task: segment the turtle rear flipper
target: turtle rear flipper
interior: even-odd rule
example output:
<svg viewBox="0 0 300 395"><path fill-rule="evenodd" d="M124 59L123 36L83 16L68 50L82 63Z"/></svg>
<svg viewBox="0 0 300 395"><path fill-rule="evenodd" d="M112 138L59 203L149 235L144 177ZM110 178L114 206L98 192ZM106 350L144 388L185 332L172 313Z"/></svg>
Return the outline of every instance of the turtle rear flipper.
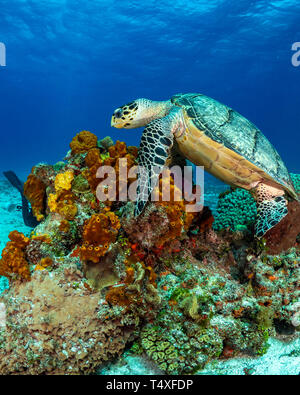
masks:
<svg viewBox="0 0 300 395"><path fill-rule="evenodd" d="M278 196L271 200L265 200L258 202L257 209L257 217L255 225L255 235L260 238L269 230L276 225L288 214L287 201L284 196Z"/></svg>

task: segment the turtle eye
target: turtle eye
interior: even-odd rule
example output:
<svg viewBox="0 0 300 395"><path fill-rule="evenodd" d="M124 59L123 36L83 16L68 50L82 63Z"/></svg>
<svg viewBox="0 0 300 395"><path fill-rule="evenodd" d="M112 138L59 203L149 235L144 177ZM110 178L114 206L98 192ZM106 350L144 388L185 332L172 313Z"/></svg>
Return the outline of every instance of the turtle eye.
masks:
<svg viewBox="0 0 300 395"><path fill-rule="evenodd" d="M117 118L121 118L122 116L122 110L121 109L117 109L114 113L114 116Z"/></svg>

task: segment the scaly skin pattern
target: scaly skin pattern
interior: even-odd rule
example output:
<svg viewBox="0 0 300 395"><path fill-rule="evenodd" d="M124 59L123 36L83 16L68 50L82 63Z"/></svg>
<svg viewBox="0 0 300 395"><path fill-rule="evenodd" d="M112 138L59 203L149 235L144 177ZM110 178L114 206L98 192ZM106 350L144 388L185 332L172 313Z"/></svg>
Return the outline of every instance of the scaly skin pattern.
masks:
<svg viewBox="0 0 300 395"><path fill-rule="evenodd" d="M139 172L137 195L137 200L135 214L137 217L142 212L148 200L149 196L156 185L160 173L170 156L173 143L174 135L182 133L184 127L182 113L181 109L173 108L167 116L161 119L157 119L149 123L149 124L145 129L141 139L138 161L140 167Z"/></svg>

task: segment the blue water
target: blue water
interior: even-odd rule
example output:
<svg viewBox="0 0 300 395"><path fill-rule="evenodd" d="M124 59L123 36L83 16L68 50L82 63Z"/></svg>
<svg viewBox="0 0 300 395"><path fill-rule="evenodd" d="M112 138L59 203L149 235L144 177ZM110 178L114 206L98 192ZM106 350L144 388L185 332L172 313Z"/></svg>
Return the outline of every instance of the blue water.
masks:
<svg viewBox="0 0 300 395"><path fill-rule="evenodd" d="M280 152L290 171L300 172L299 150L300 130L300 68L292 65L292 43L300 41L300 2L290 0L160 0L129 1L119 0L0 0L0 41L6 45L7 67L0 67L0 101L1 141L0 170L13 169L24 176L36 162L56 162L63 157L73 136L82 129L90 130L100 137L110 134L114 139L124 140L130 144L138 144L141 131L110 129L111 112L118 106L139 97L154 99L167 99L177 92L200 92L213 97L233 107L259 126Z"/></svg>

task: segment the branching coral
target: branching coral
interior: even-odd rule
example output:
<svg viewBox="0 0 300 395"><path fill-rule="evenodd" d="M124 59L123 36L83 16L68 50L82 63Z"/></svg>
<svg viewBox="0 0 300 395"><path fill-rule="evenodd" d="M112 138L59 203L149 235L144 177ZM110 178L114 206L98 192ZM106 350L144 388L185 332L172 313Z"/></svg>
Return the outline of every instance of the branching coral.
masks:
<svg viewBox="0 0 300 395"><path fill-rule="evenodd" d="M115 242L118 232L120 228L120 223L118 218L113 212L102 213L93 215L87 223L84 229L83 234L83 244L80 251L80 257L82 261L90 261L95 263L99 262L99 259L106 254L109 249L111 243Z"/></svg>
<svg viewBox="0 0 300 395"><path fill-rule="evenodd" d="M44 202L46 191L46 187L44 183L38 178L34 174L30 174L27 179L24 185L24 194L31 204L33 213L38 221L42 221L44 218L44 210L45 212Z"/></svg>
<svg viewBox="0 0 300 395"><path fill-rule="evenodd" d="M9 241L2 253L2 257L0 261L0 275L10 278L14 274L16 274L22 279L30 280L30 272L28 263L25 257L25 250L29 243L29 238L26 237L21 233L17 231L14 231L9 234L10 243Z"/></svg>
<svg viewBox="0 0 300 395"><path fill-rule="evenodd" d="M84 153L97 146L97 136L88 131L82 131L75 136L70 144L71 152L72 150L72 155L83 153Z"/></svg>

